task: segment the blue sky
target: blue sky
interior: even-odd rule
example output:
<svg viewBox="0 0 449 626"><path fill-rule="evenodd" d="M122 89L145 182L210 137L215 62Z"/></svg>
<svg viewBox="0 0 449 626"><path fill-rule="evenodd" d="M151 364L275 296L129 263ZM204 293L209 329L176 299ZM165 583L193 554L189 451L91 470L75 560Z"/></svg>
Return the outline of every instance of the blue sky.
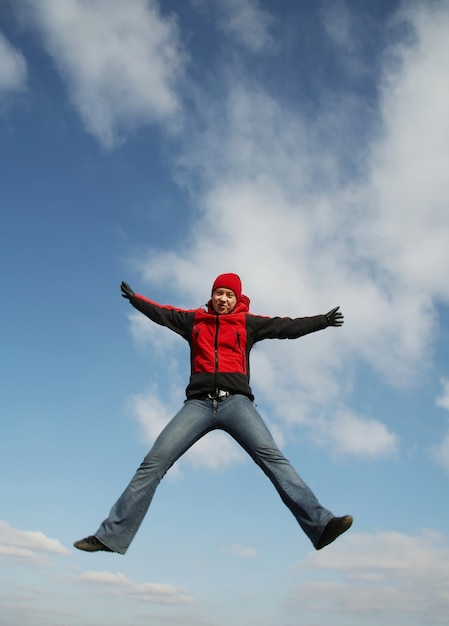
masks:
<svg viewBox="0 0 449 626"><path fill-rule="evenodd" d="M0 626L115 626L147 624L182 626L319 626L446 625L449 611L449 329L449 80L449 5L445 2L259 0L25 0L0 2L0 248L2 275L1 343L4 365L1 378L2 432L0 439ZM340 304L346 325L290 342L263 342L252 353L252 383L257 405L285 453L324 504L338 515L351 512L356 520L350 532L325 550L316 553L261 471L221 432L205 437L168 473L127 556L78 553L71 542L94 532L128 482L159 431L181 405L188 376L188 352L183 341L134 312L120 296L120 280L158 302L191 308L205 304L217 273L239 272L255 314L300 316L323 313Z"/></svg>

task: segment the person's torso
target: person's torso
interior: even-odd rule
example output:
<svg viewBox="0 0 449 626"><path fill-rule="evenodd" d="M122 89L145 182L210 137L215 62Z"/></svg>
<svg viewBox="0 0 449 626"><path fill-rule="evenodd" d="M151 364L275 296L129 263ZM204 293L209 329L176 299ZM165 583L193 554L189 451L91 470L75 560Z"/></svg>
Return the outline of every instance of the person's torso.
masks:
<svg viewBox="0 0 449 626"><path fill-rule="evenodd" d="M200 310L195 315L191 341L192 357L192 374L205 373L217 373L221 372L247 374L248 368L246 317L245 313L239 313L227 315L216 315Z"/></svg>

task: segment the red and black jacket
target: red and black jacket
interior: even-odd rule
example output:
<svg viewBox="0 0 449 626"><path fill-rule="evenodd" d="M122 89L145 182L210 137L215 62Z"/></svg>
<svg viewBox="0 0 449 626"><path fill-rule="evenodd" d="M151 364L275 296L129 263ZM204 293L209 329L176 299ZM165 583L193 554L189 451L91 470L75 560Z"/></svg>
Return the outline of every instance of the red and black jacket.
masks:
<svg viewBox="0 0 449 626"><path fill-rule="evenodd" d="M154 322L166 327L179 334L190 344L191 368L190 380L186 390L187 398L205 397L209 394L215 395L220 389L235 394L242 394L254 400L249 381L249 353L255 343L264 339L293 339L326 328L328 324L325 315L298 318L257 316L249 313L249 300L244 294L231 314L218 315L214 312L210 300L206 309L186 310L159 304L137 294L129 299L131 304Z"/></svg>

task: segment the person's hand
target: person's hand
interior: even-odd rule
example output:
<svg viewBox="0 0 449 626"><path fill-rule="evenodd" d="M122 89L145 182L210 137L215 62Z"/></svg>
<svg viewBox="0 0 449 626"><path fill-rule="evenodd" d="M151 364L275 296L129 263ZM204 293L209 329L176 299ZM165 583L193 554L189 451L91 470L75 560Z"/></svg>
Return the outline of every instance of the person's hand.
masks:
<svg viewBox="0 0 449 626"><path fill-rule="evenodd" d="M127 298L125 299L131 300L129 299L135 295L135 294L133 290L131 288L126 282L122 281L121 285L122 297Z"/></svg>
<svg viewBox="0 0 449 626"><path fill-rule="evenodd" d="M339 311L340 306L337 306L326 314L327 322L328 322L328 326L333 326L337 327L342 326L344 322L344 318L343 314Z"/></svg>

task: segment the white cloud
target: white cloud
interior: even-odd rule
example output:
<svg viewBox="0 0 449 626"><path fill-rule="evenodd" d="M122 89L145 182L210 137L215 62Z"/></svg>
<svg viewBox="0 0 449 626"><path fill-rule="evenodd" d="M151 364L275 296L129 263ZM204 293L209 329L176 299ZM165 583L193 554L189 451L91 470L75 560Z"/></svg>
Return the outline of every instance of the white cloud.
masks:
<svg viewBox="0 0 449 626"><path fill-rule="evenodd" d="M393 531L374 534L349 534L321 552L310 553L300 566L297 573L302 577L304 570L304 582L300 582L291 595L289 608L322 615L332 616L336 623L346 623L345 619L363 619L363 623L370 626L378 623L413 624L446 624L449 607L449 596L447 592L449 581L449 547L445 536L429 529L416 536L407 535ZM315 571L317 579L312 581Z"/></svg>
<svg viewBox="0 0 449 626"><path fill-rule="evenodd" d="M24 57L20 51L13 47L9 41L0 33L0 97L8 93L16 93L24 90L26 86L27 76L27 65Z"/></svg>
<svg viewBox="0 0 449 626"><path fill-rule="evenodd" d="M446 278L449 267L449 255L447 245L449 234L449 181L446 175L449 167L449 122L447 114L449 99L449 85L446 79L449 71L449 49L447 45L447 33L449 26L449 12L446 5L427 5L413 3L401 17L413 27L416 38L415 44L401 44L393 48L391 57L396 61L385 75L381 111L384 124L384 136L373 153L370 194L376 205L376 221L369 226L374 228L367 240L363 237L363 245L368 245L373 258L385 268L389 267L395 286L431 298L437 297L449 301L449 290ZM383 241L382 247L374 250Z"/></svg>
<svg viewBox="0 0 449 626"><path fill-rule="evenodd" d="M447 473L449 476L449 430L448 430L438 445L433 447L432 453L435 460Z"/></svg>
<svg viewBox="0 0 449 626"><path fill-rule="evenodd" d="M104 593L123 596L135 600L155 604L159 604L175 606L194 603L193 597L189 596L186 589L168 584L154 583L135 583L120 573L116 573L88 571L77 577L80 582L104 588Z"/></svg>
<svg viewBox="0 0 449 626"><path fill-rule="evenodd" d="M434 459L447 473L449 476L449 427L439 443L432 448L431 452ZM449 380L444 378L440 382L443 390L436 400L436 405L449 411Z"/></svg>
<svg viewBox="0 0 449 626"><path fill-rule="evenodd" d="M140 266L145 282L172 287L177 298L203 301L215 274L226 270L241 273L255 313L298 316L323 313L339 303L346 317L343 329L330 329L288 345L256 346L255 359L258 352L269 354L270 367L259 367L263 377L252 382L280 418L288 423L312 424L311 416L317 413L328 421L328 445L337 445L341 452L373 456L396 453L396 436L377 420L356 416L344 406L350 402L352 372L361 363L369 364L388 385L399 386L418 382L430 360L437 327L436 305L442 300L449 301L449 252L449 212L447 204L449 196L449 118L446 112L449 105L447 29L449 11L441 4L436 11L411 6L401 17L416 36L406 44L394 40L384 58L385 62L379 109L382 133L368 149L362 147L364 177L342 185L337 176L341 151L341 134L334 145L323 147L321 131L310 126L299 110L289 110L285 103L277 102L261 84L254 90L252 81L230 80L228 98L219 103L208 101L201 119L208 131L186 136L186 152L179 165L193 175L201 172L205 190L198 199L199 210L183 250L152 251ZM352 109L343 100L339 117L348 129L346 152L359 150L350 131ZM323 109L320 114L321 124L333 126L336 118L332 110ZM347 427L339 432L332 417L335 403Z"/></svg>
<svg viewBox="0 0 449 626"><path fill-rule="evenodd" d="M328 35L339 51L344 53L335 57L343 64L346 69L353 73L367 72L370 69L364 65L362 56L363 48L363 37L366 37L369 30L369 18L364 14L362 23L361 15L350 8L345 0L335 0L334 2L328 3L324 3L322 8L323 24Z"/></svg>
<svg viewBox="0 0 449 626"><path fill-rule="evenodd" d="M167 424L175 413L169 410L166 403L161 401L158 394L157 388L154 387L146 393L137 394L132 396L128 399L129 406L142 428L143 432L144 440L149 443L153 443L156 438L161 431Z"/></svg>
<svg viewBox="0 0 449 626"><path fill-rule="evenodd" d="M222 0L219 5L222 16L220 23L221 28L238 42L254 52L259 52L272 45L273 41L269 32L269 28L273 21L273 17L266 11L262 9L258 0L246 0L243 2L240 0Z"/></svg>
<svg viewBox="0 0 449 626"><path fill-rule="evenodd" d="M21 561L36 562L40 562L51 554L61 554L65 555L70 554L68 550L62 546L58 540L46 537L42 532L36 531L24 531L13 527L4 521L0 521L0 557Z"/></svg>
<svg viewBox="0 0 449 626"><path fill-rule="evenodd" d="M335 417L323 424L320 434L324 439L325 443L330 446L336 455L352 455L364 458L375 458L392 455L397 451L398 443L397 436L389 431L384 424L376 420L356 415L348 410L341 410L336 413Z"/></svg>
<svg viewBox="0 0 449 626"><path fill-rule="evenodd" d="M449 411L449 379L442 378L440 382L442 387L442 394L437 397L436 401L436 405L445 409Z"/></svg>
<svg viewBox="0 0 449 626"><path fill-rule="evenodd" d="M161 326L155 324L139 312L133 311L128 317L130 324L130 331L136 345L140 349L145 349L151 345L152 351L156 350L158 354L166 356L178 346L180 341L180 337Z"/></svg>
<svg viewBox="0 0 449 626"><path fill-rule="evenodd" d="M209 433L195 444L187 453L185 458L191 465L197 468L207 468L216 471L222 470L228 467L243 462L247 455L240 448L230 436L220 431L214 431Z"/></svg>
<svg viewBox="0 0 449 626"><path fill-rule="evenodd" d="M46 46L68 87L68 93L88 132L92 133L104 145L110 148L123 138L126 132L131 131L141 125L156 121L170 123L179 112L180 103L176 89L177 81L183 70L185 59L179 45L177 24L173 18L165 18L160 14L158 4L153 0L130 0L124 3L119 0L48 0L42 3L27 1L33 23L41 32Z"/></svg>
<svg viewBox="0 0 449 626"><path fill-rule="evenodd" d="M350 11L348 5L342 0L337 0L334 2L324 6L323 17L323 24L327 33L336 44L351 52L355 49L355 41L354 37L355 33L354 23L356 14Z"/></svg>

